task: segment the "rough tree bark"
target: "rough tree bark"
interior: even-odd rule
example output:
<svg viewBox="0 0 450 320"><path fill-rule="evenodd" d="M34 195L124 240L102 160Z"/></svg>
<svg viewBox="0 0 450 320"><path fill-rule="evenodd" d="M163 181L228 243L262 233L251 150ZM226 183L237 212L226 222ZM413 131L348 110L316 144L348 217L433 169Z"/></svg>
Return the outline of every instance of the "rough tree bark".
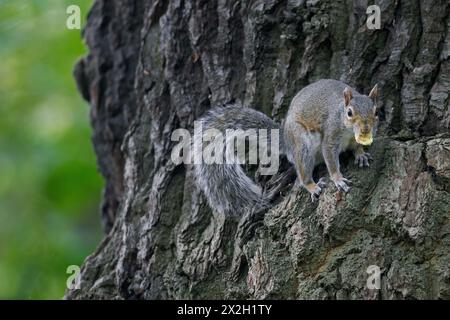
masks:
<svg viewBox="0 0 450 320"><path fill-rule="evenodd" d="M94 253L86 259L81 272L81 289L67 291L66 298L130 299L135 298L296 298L343 299L450 298L450 112L448 107L450 83L450 2L445 0L376 0L381 9L381 30L366 29L366 9L372 2L361 0L266 0L244 1L222 0L95 0L83 35L91 52L77 64L75 74L81 93L90 104L94 143L100 169L106 180L102 214L107 235ZM283 119L292 98L302 87L321 78L341 79L365 93L377 82L381 91L382 121L377 139L371 149L375 160L369 169L361 170L354 165L349 156L343 155L344 174L354 182L352 191L341 201L331 184L318 204L312 204L304 191L289 189L266 214L251 238L242 238L238 222L213 214L193 184L190 169L170 163L172 129L192 127L193 121L211 107L233 101L261 110L279 121ZM371 290L366 287L367 267L374 264L381 268L381 290Z"/></svg>

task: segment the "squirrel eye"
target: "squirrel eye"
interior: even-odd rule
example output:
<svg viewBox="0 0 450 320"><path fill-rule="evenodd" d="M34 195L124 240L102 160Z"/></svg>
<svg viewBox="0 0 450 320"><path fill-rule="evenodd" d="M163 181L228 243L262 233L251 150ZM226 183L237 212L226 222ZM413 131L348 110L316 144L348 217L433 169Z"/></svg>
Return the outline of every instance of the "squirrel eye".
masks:
<svg viewBox="0 0 450 320"><path fill-rule="evenodd" d="M374 113L374 116L377 117L378 117L378 113L379 115L377 108Z"/></svg>
<svg viewBox="0 0 450 320"><path fill-rule="evenodd" d="M347 112L347 116L350 117L354 116L353 115L353 113L351 109L350 108Z"/></svg>

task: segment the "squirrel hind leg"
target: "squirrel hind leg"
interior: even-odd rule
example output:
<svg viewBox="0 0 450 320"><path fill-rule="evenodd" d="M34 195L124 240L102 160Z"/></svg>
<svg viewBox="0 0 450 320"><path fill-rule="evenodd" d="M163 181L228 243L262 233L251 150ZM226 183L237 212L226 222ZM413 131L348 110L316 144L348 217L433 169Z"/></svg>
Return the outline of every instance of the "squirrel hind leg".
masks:
<svg viewBox="0 0 450 320"><path fill-rule="evenodd" d="M294 148L294 163L297 173L299 184L305 188L310 193L312 202L318 200L323 190L327 185L326 181L323 177L316 183L313 179L313 172L316 162L316 156L320 147L321 143L319 134L306 133L301 135L299 141Z"/></svg>
<svg viewBox="0 0 450 320"><path fill-rule="evenodd" d="M312 182L312 183L305 185L306 190L307 189L311 196L311 201L313 202L317 201L320 197L321 193L322 193L324 188L327 186L326 179L322 177L322 178L318 179L320 180L316 183Z"/></svg>

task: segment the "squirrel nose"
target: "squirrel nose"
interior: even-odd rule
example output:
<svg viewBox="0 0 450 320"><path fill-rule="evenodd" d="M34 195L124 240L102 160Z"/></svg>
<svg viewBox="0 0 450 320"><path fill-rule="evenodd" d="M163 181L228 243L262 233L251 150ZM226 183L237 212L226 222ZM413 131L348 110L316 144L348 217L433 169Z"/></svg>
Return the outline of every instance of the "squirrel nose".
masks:
<svg viewBox="0 0 450 320"><path fill-rule="evenodd" d="M361 130L361 134L365 135L370 133L370 127L368 125L364 125L364 126Z"/></svg>

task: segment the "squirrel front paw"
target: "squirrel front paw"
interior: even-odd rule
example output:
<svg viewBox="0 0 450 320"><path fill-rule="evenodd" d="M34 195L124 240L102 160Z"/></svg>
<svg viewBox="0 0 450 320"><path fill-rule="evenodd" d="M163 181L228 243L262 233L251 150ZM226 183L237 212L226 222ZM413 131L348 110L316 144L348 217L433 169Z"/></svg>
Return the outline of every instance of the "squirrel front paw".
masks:
<svg viewBox="0 0 450 320"><path fill-rule="evenodd" d="M326 182L325 178L320 178L318 182L316 183L311 183L305 186L306 188L310 193L311 197L311 201L314 202L318 200L321 194L323 189L326 188L327 183Z"/></svg>
<svg viewBox="0 0 450 320"><path fill-rule="evenodd" d="M365 167L369 167L369 160L373 160L372 156L367 152L361 152L363 153L359 153L355 154L355 162L353 162L361 168Z"/></svg>
<svg viewBox="0 0 450 320"><path fill-rule="evenodd" d="M333 178L334 185L335 184L339 191L345 192L346 193L350 191L350 187L347 185L351 184L351 181L347 179L340 176L341 177Z"/></svg>

